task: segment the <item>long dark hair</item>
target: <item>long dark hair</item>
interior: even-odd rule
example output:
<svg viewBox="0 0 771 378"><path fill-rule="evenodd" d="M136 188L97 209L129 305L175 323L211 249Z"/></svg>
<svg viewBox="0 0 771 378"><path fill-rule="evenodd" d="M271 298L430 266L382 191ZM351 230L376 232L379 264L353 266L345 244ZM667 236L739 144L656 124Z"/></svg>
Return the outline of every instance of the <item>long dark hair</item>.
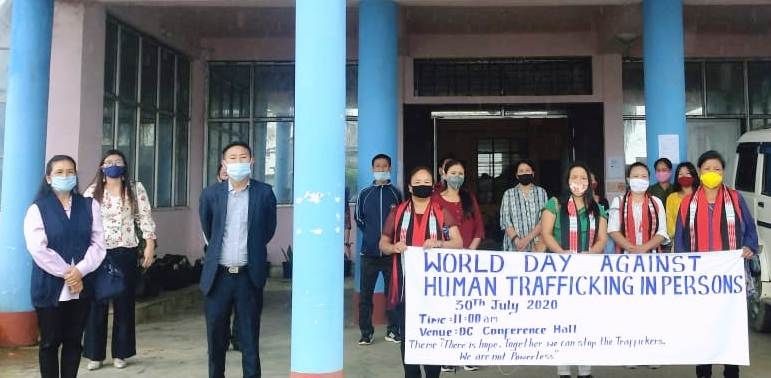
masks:
<svg viewBox="0 0 771 378"><path fill-rule="evenodd" d="M570 172L575 168L583 169L586 173L588 181L591 181L591 170L583 163L579 162L575 162L567 168L564 177L564 182L565 188L563 194L560 198L561 225L562 241L563 247L567 244L568 240L567 236L569 231L569 225L568 204L569 200L572 195L569 184L570 178ZM600 209L598 203L594 200L594 196L589 183L586 190L582 196L587 215L593 215L595 219L595 230L598 229L600 213ZM588 245L590 248L597 238L598 232L595 232L595 240L589 241Z"/></svg>
<svg viewBox="0 0 771 378"><path fill-rule="evenodd" d="M692 186L693 191L697 190L699 186L699 178L698 173L695 166L690 162L680 162L677 166L674 172L674 179L673 192L679 192L683 190L682 186L679 184L678 179L679 173L682 168L686 168L694 180Z"/></svg>
<svg viewBox="0 0 771 378"><path fill-rule="evenodd" d="M114 155L120 156L124 163L125 169L121 185L122 200L126 199L130 208L133 212L135 205L134 194L130 180L127 176L128 172L130 172L129 163L122 152L115 149L113 149L106 152L101 159L95 176L91 184L94 185L93 198L97 200L100 204L103 202L106 177L102 170L102 166L107 158L108 157Z"/></svg>
<svg viewBox="0 0 771 378"><path fill-rule="evenodd" d="M471 218L473 215L474 208L471 195L469 191L465 187L465 180L464 183L459 189L459 194L463 211L464 218ZM459 165L463 168L465 173L465 165L461 161L452 159L446 162L443 167L446 177L448 169L454 166Z"/></svg>
<svg viewBox="0 0 771 378"><path fill-rule="evenodd" d="M49 183L47 182L46 177L51 175L53 169L53 165L58 162L63 161L68 161L72 163L77 177L77 165L74 159L67 155L55 155L46 163L45 174L43 178L34 201L37 201L49 195L53 194L53 189ZM78 194L79 192L77 181L75 187L72 189L71 194Z"/></svg>

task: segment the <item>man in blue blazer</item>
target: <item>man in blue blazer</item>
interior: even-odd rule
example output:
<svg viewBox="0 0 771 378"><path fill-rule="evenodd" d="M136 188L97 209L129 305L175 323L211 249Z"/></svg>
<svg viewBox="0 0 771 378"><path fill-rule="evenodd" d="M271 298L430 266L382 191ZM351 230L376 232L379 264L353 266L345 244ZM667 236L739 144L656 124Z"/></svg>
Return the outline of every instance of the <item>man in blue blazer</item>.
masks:
<svg viewBox="0 0 771 378"><path fill-rule="evenodd" d="M265 264L267 256L266 245L274 235L276 227L276 198L270 186L250 178L254 160L249 146L242 142L233 142L223 149L223 162L229 177L227 181L211 185L202 192L199 205L199 213L203 231L208 243L200 284L205 298L205 313L206 319L210 378L223 378L225 369L225 355L228 348L228 333L231 311L235 307L237 314L242 361L243 377L261 377L261 372L258 347L264 285L266 280Z"/></svg>

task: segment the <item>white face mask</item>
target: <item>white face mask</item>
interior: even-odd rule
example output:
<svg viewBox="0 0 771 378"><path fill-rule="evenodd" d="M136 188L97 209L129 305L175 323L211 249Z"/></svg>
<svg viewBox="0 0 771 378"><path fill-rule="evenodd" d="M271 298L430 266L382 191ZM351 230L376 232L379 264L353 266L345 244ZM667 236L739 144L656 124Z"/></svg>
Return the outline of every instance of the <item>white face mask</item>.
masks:
<svg viewBox="0 0 771 378"><path fill-rule="evenodd" d="M629 181L630 190L634 193L644 193L648 188L649 187L649 183L647 179L634 178L630 178Z"/></svg>

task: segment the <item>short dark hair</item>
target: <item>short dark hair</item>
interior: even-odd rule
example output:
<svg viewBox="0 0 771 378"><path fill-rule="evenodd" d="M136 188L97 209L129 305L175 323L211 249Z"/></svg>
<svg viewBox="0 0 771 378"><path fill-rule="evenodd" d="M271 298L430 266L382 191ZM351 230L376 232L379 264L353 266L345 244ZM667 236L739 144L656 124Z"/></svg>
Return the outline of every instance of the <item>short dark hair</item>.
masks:
<svg viewBox="0 0 771 378"><path fill-rule="evenodd" d="M228 150L234 147L241 147L245 148L248 152L250 157L252 157L252 152L250 147L246 142L238 141L234 141L225 146L222 151L223 158Z"/></svg>
<svg viewBox="0 0 771 378"><path fill-rule="evenodd" d="M525 164L529 166L534 173L536 172L536 167L534 162L530 159L520 159L514 166L514 172L516 176L516 172L522 164Z"/></svg>
<svg viewBox="0 0 771 378"><path fill-rule="evenodd" d="M706 161L715 159L720 161L722 168L725 168L726 163L722 155L718 152L714 150L710 150L703 153L698 159L697 164L698 168L700 169Z"/></svg>
<svg viewBox="0 0 771 378"><path fill-rule="evenodd" d="M654 170L656 170L658 165L661 163L664 163L670 171L671 169L672 171L673 165L670 159L663 157L664 158L660 158L654 162Z"/></svg>
<svg viewBox="0 0 771 378"><path fill-rule="evenodd" d="M647 165L641 162L634 162L634 163L630 165L628 169L627 168L626 176L629 177L633 168L637 167L641 167L645 169L648 173L650 176L650 171Z"/></svg>
<svg viewBox="0 0 771 378"><path fill-rule="evenodd" d="M371 161L371 165L374 166L375 161L379 159L383 159L386 160L390 168L391 164L392 166L392 161L390 157L386 154L383 154L381 153L374 156Z"/></svg>

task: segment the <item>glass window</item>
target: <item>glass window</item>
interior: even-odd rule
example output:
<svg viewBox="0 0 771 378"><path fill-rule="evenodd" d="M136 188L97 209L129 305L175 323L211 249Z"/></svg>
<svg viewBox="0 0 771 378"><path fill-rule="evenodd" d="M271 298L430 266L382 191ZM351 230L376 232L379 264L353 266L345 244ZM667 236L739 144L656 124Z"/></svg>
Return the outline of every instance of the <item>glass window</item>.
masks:
<svg viewBox="0 0 771 378"><path fill-rule="evenodd" d="M254 67L255 103L255 116L260 117L282 117L294 115L294 65L286 64L259 64Z"/></svg>
<svg viewBox="0 0 771 378"><path fill-rule="evenodd" d="M189 61L169 48L113 19L108 17L106 42L104 111L101 148L105 151L115 148L123 151L132 169L130 177L142 182L146 188L151 201L156 207L187 206L188 164L188 138L190 71ZM120 76L118 88L109 85L110 75ZM111 91L119 91L118 99ZM179 125L177 131L174 127L175 123Z"/></svg>
<svg viewBox="0 0 771 378"><path fill-rule="evenodd" d="M706 72L707 104L707 111L708 115L739 115L744 113L744 90L743 65L739 62L707 62L705 65Z"/></svg>
<svg viewBox="0 0 771 378"><path fill-rule="evenodd" d="M763 181L762 194L766 196L771 196L771 153L765 152L764 155L764 162Z"/></svg>
<svg viewBox="0 0 771 378"><path fill-rule="evenodd" d="M345 176L346 188L348 188L350 197L345 200L349 201L354 201L357 190L358 157L357 136L358 121L352 120L346 121L345 140Z"/></svg>
<svg viewBox="0 0 771 378"><path fill-rule="evenodd" d="M645 120L624 120L624 141L625 163L628 165L640 161L644 162L647 156L647 152Z"/></svg>
<svg viewBox="0 0 771 378"><path fill-rule="evenodd" d="M760 115L771 114L771 62L765 61L761 62L748 62L748 84L750 108L750 113L754 115Z"/></svg>
<svg viewBox="0 0 771 378"><path fill-rule="evenodd" d="M158 131L157 178L157 207L168 207L172 206L172 178L174 158L173 141L174 134L172 117L164 114L159 115Z"/></svg>
<svg viewBox="0 0 771 378"><path fill-rule="evenodd" d="M736 169L735 187L737 190L755 193L756 174L758 151L758 145L754 143L741 143L737 149L738 161Z"/></svg>
<svg viewBox="0 0 771 378"><path fill-rule="evenodd" d="M737 143L741 130L741 121L738 119L687 119L688 145L687 157L690 162L697 162L700 155L706 151L711 150L716 150L723 156L726 161L725 177L733 177L735 159Z"/></svg>
<svg viewBox="0 0 771 378"><path fill-rule="evenodd" d="M120 38L121 42L120 61L120 77L119 92L121 98L130 102L136 102L137 98L137 89L139 58L139 36L136 34L121 27L121 33Z"/></svg>
<svg viewBox="0 0 771 378"><path fill-rule="evenodd" d="M187 204L188 174L188 135L189 121L185 118L177 118L177 123L175 131L174 142L175 160L174 164L175 168L175 206L184 206Z"/></svg>
<svg viewBox="0 0 771 378"><path fill-rule="evenodd" d="M151 203L154 203L155 173L154 169L156 157L156 112L151 110L142 110L139 126L139 142L138 155L136 160L129 160L129 162L134 162L137 166L138 173L137 178L146 188Z"/></svg>
<svg viewBox="0 0 771 378"><path fill-rule="evenodd" d="M175 54L171 51L167 49L161 49L160 72L160 88L159 109L170 112L174 111L175 89Z"/></svg>
<svg viewBox="0 0 771 378"><path fill-rule="evenodd" d="M107 151L113 148L115 140L114 136L115 130L115 100L106 97L104 100L103 122L102 133L102 151L103 155Z"/></svg>
<svg viewBox="0 0 771 378"><path fill-rule="evenodd" d="M638 116L645 115L644 87L643 72L643 64L640 62L624 62L622 72L623 102L624 100L623 113L626 116Z"/></svg>
<svg viewBox="0 0 771 378"><path fill-rule="evenodd" d="M686 115L696 116L704 114L703 103L702 80L702 64L699 62L685 62L685 79L686 101Z"/></svg>
<svg viewBox="0 0 771 378"><path fill-rule="evenodd" d="M121 102L118 106L118 124L117 139L114 147L122 151L131 165L136 165L135 153L134 153L136 146L136 124L137 110L135 106L125 104ZM135 179L135 171L131 172L131 177Z"/></svg>
<svg viewBox="0 0 771 378"><path fill-rule="evenodd" d="M190 100L189 96L190 92L190 63L186 58L178 56L177 59L177 81L178 85L177 104L176 112L183 115L189 115Z"/></svg>
<svg viewBox="0 0 771 378"><path fill-rule="evenodd" d="M272 185L277 199L281 203L292 203L293 167L293 122L266 122L266 147L265 182Z"/></svg>
<svg viewBox="0 0 771 378"><path fill-rule="evenodd" d="M158 46L148 40L144 39L142 43L142 51L141 92L140 101L143 107L156 108L157 106L158 64Z"/></svg>
<svg viewBox="0 0 771 378"><path fill-rule="evenodd" d="M750 119L750 130L758 130L771 128L771 119L765 118L752 118L754 119Z"/></svg>
<svg viewBox="0 0 771 378"><path fill-rule="evenodd" d="M250 73L250 66L246 65L213 65L210 70L209 112L210 118L244 118L249 117Z"/></svg>
<svg viewBox="0 0 771 378"><path fill-rule="evenodd" d="M115 87L118 53L118 25L108 20L106 30L105 58L104 91L111 94L118 94Z"/></svg>

